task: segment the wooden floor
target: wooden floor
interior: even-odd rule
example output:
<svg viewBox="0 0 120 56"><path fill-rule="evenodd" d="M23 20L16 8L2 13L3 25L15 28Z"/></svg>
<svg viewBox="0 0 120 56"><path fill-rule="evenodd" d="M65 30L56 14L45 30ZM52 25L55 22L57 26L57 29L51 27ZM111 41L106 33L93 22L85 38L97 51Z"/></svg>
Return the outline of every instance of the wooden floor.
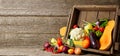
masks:
<svg viewBox="0 0 120 56"><path fill-rule="evenodd" d="M68 16L70 15L71 11L73 5L116 5L116 4L118 5L120 1L118 0L100 0L102 1L96 0L62 0L0 0L0 56L68 56L70 55L62 54L57 54L57 55L42 51L41 48L44 42L49 41L49 39L59 37L59 29L67 24ZM82 55L85 56L96 56L96 54L85 54L87 55ZM120 12L119 10L119 14L120 16ZM74 56L76 55L72 55L70 56Z"/></svg>
<svg viewBox="0 0 120 56"><path fill-rule="evenodd" d="M49 52L43 51L42 48L38 48L30 47L25 48L21 47L23 48L20 48L16 47L18 48L15 47L13 48L1 48L0 51L0 56L2 55L5 56L77 56L79 55L75 55L63 54L64 53L58 54L53 54ZM80 56L100 56L102 55L89 54L85 54L83 55Z"/></svg>
<svg viewBox="0 0 120 56"><path fill-rule="evenodd" d="M109 56L107 55L101 55L92 53L88 53L83 55L71 55L62 53L58 54L54 54L49 52L43 51L43 49L38 47L10 47L8 48L0 48L0 56ZM120 54L120 53L118 53L114 55L112 56L119 56Z"/></svg>

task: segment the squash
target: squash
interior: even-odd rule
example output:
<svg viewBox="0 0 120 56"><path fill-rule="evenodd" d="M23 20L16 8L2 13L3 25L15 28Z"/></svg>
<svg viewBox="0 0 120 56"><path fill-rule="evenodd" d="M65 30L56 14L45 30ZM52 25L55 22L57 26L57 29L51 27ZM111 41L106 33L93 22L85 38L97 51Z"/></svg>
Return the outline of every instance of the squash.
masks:
<svg viewBox="0 0 120 56"><path fill-rule="evenodd" d="M110 47L112 43L112 38L111 34L112 36L112 31L115 25L115 21L113 20L112 20L108 21L108 22L101 37L99 41L100 42L100 46L99 50L108 50Z"/></svg>
<svg viewBox="0 0 120 56"><path fill-rule="evenodd" d="M65 26L63 27L61 27L60 30L60 34L63 38L65 35L67 27Z"/></svg>
<svg viewBox="0 0 120 56"><path fill-rule="evenodd" d="M74 45L77 46L81 47L86 48L90 47L90 40L88 36L87 37L86 35L84 40L77 41L73 40Z"/></svg>
<svg viewBox="0 0 120 56"><path fill-rule="evenodd" d="M73 40L74 45L77 46L82 47L82 41L79 41Z"/></svg>

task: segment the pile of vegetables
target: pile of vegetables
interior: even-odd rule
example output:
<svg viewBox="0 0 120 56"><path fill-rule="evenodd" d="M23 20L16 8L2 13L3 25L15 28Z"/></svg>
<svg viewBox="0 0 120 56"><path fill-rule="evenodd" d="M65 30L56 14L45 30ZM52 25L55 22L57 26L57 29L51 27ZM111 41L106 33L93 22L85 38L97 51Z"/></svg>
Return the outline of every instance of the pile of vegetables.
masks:
<svg viewBox="0 0 120 56"><path fill-rule="evenodd" d="M60 33L61 37L55 38L57 39L53 38L52 38L50 42L45 42L44 46L44 50L48 52L51 52L56 54L59 53L75 54L77 55L81 54L82 50L81 52L81 48L87 48L85 49L89 48L101 50L108 50L110 48L112 41L112 39L111 34L115 24L114 20L103 19L99 19L99 20L96 21L98 22L91 23L83 20L84 23L85 21L84 26L85 27L80 27L77 25L73 25L73 28L70 30L69 37L66 41L64 38L60 38L65 36L66 29L67 29L66 27L62 27L60 30ZM79 48L75 47L78 46L79 46Z"/></svg>
<svg viewBox="0 0 120 56"><path fill-rule="evenodd" d="M79 46L83 48L89 48L103 50L108 50L110 48L112 41L112 36L111 38L112 33L111 35L112 31L113 27L114 29L115 21L114 20L102 19L98 19L97 22L91 23L83 20L84 23L85 21L85 26L83 27L76 27L76 29L73 25L73 30L72 28L70 32L69 36L70 34L70 39L72 39L75 45L75 46ZM87 40L86 38L87 36Z"/></svg>
<svg viewBox="0 0 120 56"><path fill-rule="evenodd" d="M81 48L76 48L75 49L74 44L72 40L72 39L67 40L67 42L62 40L59 36L57 39L53 38L52 38L50 42L46 42L44 45L44 50L48 52L52 52L54 54L62 53L69 54L74 54L78 55L81 54Z"/></svg>

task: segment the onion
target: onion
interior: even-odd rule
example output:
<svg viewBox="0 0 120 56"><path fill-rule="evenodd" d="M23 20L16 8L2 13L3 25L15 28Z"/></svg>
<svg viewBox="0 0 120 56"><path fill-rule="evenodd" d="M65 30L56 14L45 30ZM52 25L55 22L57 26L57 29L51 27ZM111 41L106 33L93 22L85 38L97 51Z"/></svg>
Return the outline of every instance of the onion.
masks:
<svg viewBox="0 0 120 56"><path fill-rule="evenodd" d="M47 42L44 44L44 48L47 48L51 46L49 42Z"/></svg>
<svg viewBox="0 0 120 56"><path fill-rule="evenodd" d="M64 53L68 53L68 51L69 47L65 46L64 46L62 50Z"/></svg>

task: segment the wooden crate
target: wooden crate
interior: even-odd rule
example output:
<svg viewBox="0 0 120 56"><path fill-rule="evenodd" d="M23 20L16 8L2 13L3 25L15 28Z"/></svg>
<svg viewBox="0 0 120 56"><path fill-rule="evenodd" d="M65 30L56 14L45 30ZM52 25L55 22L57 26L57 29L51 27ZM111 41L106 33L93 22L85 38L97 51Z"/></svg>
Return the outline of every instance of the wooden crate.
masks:
<svg viewBox="0 0 120 56"><path fill-rule="evenodd" d="M76 24L80 27L81 27L83 23L82 20L85 20L92 23L93 22L97 21L97 19L103 18L114 19L115 21L115 27L112 34L112 45L110 49L111 50L105 51L103 51L95 49L87 48L89 49L80 48L84 51L92 52L96 53L105 54L113 54L115 42L116 34L115 34L117 27L116 28L117 24L117 19L118 21L117 17L118 7L117 5L77 5L73 6L73 9L68 21L66 34L65 39L68 39L70 31L72 28L72 26Z"/></svg>

